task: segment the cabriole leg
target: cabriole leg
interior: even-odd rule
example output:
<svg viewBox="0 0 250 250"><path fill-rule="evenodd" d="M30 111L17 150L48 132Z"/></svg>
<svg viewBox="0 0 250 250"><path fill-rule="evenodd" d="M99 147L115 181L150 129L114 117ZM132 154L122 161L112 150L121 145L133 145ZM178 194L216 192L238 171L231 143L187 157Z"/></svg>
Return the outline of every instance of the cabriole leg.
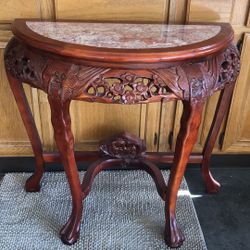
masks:
<svg viewBox="0 0 250 250"><path fill-rule="evenodd" d="M166 201L166 196L167 186L165 182L164 178L160 169L153 163L147 160L141 160L140 162L141 166L142 167L138 169L144 170L151 176L155 183L157 190L158 193L163 200L164 201Z"/></svg>
<svg viewBox="0 0 250 250"><path fill-rule="evenodd" d="M165 209L166 215L165 236L165 240L167 244L171 247L177 247L181 246L184 240L184 237L176 222L176 213L175 215L177 195L185 170L187 162L188 162L189 156L196 141L199 127L201 120L202 115L203 103L191 103L184 101L183 103L184 107L182 116L181 121L181 127L178 136L175 150L174 161L173 167L171 169L170 176L168 184L167 193L166 205Z"/></svg>
<svg viewBox="0 0 250 250"><path fill-rule="evenodd" d="M62 102L59 98L48 95L51 111L51 118L54 131L55 140L59 151L60 155L66 174L70 187L72 198L72 212L70 217L68 221L60 231L61 236L61 240L66 244L71 245L75 243L79 237L80 231L80 226L82 214L82 194L80 181L77 166L75 161L74 150L74 140L73 135L71 129L71 120L69 111L70 101Z"/></svg>
<svg viewBox="0 0 250 250"><path fill-rule="evenodd" d="M203 154L203 160L201 165L201 169L202 175L204 180L207 193L216 193L218 192L220 188L220 184L214 179L209 169L209 164L211 157L212 151L214 147L222 122L229 108L230 103L234 87L234 84L227 84L223 90L221 90L220 96L217 105L213 120L206 141L202 154Z"/></svg>
<svg viewBox="0 0 250 250"><path fill-rule="evenodd" d="M40 182L44 172L44 163L42 145L36 126L29 106L23 87L22 82L18 80L8 73L7 75L11 89L14 95L20 114L27 132L34 154L36 163L35 170L34 174L26 181L25 187L27 192L36 192L40 190Z"/></svg>

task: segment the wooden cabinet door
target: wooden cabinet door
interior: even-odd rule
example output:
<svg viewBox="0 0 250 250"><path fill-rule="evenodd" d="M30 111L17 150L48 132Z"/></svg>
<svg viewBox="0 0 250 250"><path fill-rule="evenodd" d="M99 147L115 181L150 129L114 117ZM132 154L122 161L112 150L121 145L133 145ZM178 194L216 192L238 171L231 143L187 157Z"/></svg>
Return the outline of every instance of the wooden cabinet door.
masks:
<svg viewBox="0 0 250 250"><path fill-rule="evenodd" d="M210 1L202 0L189 0L188 3L187 17L187 21L198 22L229 22L233 25L243 25L245 24L247 13L248 15L249 0L208 0Z"/></svg>
<svg viewBox="0 0 250 250"><path fill-rule="evenodd" d="M8 156L17 155L31 155L32 153L31 145L28 138L26 131L23 124L18 110L12 93L9 85L5 71L3 57L4 52L4 48L0 48L0 111L0 115L1 119L0 128L0 155ZM36 97L37 90L32 90L28 85L24 85L25 92L32 111L36 120L39 132L41 131L40 128L39 116L37 111L38 103Z"/></svg>
<svg viewBox="0 0 250 250"><path fill-rule="evenodd" d="M205 143L206 139L207 136L210 128L217 103L219 95L219 91L218 93L216 93L211 97L210 97L205 105L203 110L202 121L199 129L198 138L196 143L193 149L193 152L201 152ZM182 105L181 101L178 101L176 107L175 117L174 121L173 134L172 145L171 149L174 151L175 146L180 127L180 122L183 108ZM219 136L218 138L214 148L214 152L219 151Z"/></svg>
<svg viewBox="0 0 250 250"><path fill-rule="evenodd" d="M72 121L72 128L75 139L75 150L98 150L99 141L110 136L126 131L136 135L147 141L147 147L149 151L157 151L157 142L154 135L158 135L160 111L160 104L125 105L92 103L73 101L70 109ZM39 95L40 110L41 116L41 128L44 147L46 151L56 150L53 135L53 131L50 120L50 109L48 104L47 97L45 93L40 92Z"/></svg>
<svg viewBox="0 0 250 250"><path fill-rule="evenodd" d="M60 19L91 20L120 21L179 23L201 21L222 22L231 22L236 34L235 42L239 40L245 32L250 32L249 0L212 0L208 1L202 0L140 0L136 1L128 0L30 0L11 0L7 1L0 1L0 53L1 57L0 70L0 116L2 121L0 125L0 155L29 155L33 153L6 79L3 61L3 50L11 36L10 25L14 18L35 18L55 20ZM154 103L146 105L123 106L85 103L81 102L73 102L71 109L73 131L75 136L76 150L92 150L97 148L99 140L113 134L126 130L147 140L147 147L149 151L173 151L179 128L179 122L182 110L181 104L176 102L160 103ZM226 133L222 147L223 153L232 152L250 152L248 122L250 114L247 93L247 86L249 67L247 56L249 54L248 35L246 35L242 55L242 72L236 90L227 122L222 127L221 133ZM46 150L55 150L52 127L50 121L50 112L46 95L47 94L27 86L25 88L37 126ZM203 119L199 134L199 138L194 150L200 152L205 141L212 119L219 93L210 98L204 110ZM214 152L221 152L221 144L217 141ZM240 122L236 132L235 123L236 117ZM239 119L238 108L243 116Z"/></svg>
<svg viewBox="0 0 250 250"><path fill-rule="evenodd" d="M31 155L33 154L29 140L19 113L12 93L9 86L5 71L3 57L5 47L12 36L12 32L10 30L11 22L16 18L51 18L53 10L53 2L50 0L43 1L31 0L11 0L7 1L0 1L0 115L1 119L0 130L0 156L16 156ZM25 92L33 114L40 135L42 136L40 114L40 106L38 93L37 89L33 89L27 85L24 85Z"/></svg>
<svg viewBox="0 0 250 250"><path fill-rule="evenodd" d="M249 58L250 52L250 33L246 33L244 39L241 56L241 69L240 74L238 78L233 97L232 101L229 115L225 132L225 135L222 150L228 152L240 153L243 152L250 152L250 62Z"/></svg>
<svg viewBox="0 0 250 250"><path fill-rule="evenodd" d="M237 43L245 32L249 30L246 25L249 11L249 0L223 0L219 1L215 0L208 1L202 0L189 0L186 4L186 1L179 0L177 1L171 1L169 12L173 15L169 14L170 19L174 16L173 23L186 20L186 22L229 22L232 24L235 31L235 38L234 42ZM177 104L165 105L171 115L169 123L165 120L170 118L167 117L164 106L163 107L161 121L161 128L160 149L161 151L168 150L174 150L176 141L180 126L180 120L182 112L182 105L180 101ZM210 97L204 109L202 122L200 127L198 139L193 150L195 152L201 152L205 142L214 114L219 95L219 92ZM234 127L235 122L229 119L228 121L223 123L213 152L220 153L231 152L229 145L232 143L227 136L231 135L227 132L232 127ZM239 108L239 104L242 100L242 93L236 93L233 101L232 108L234 107L235 111ZM250 152L249 144L245 143L245 147L240 150L240 144L238 144L238 149L233 152L241 152L243 151ZM242 67L246 69L241 75L246 73L249 69L249 65L242 59ZM247 133L246 129L249 125L247 118L243 125L245 133ZM222 146L222 140L227 126L227 128L224 143ZM249 50L245 49L244 54L249 55ZM245 112L246 117L250 117L250 113ZM172 125L172 131L168 131ZM231 137L235 136L232 132ZM247 134L243 135L249 138ZM174 9L170 9L172 5ZM186 18L182 17L186 14ZM186 6L186 12L184 9ZM249 130L248 129L250 135L250 128Z"/></svg>
<svg viewBox="0 0 250 250"><path fill-rule="evenodd" d="M98 148L99 140L123 131L127 131L141 137L147 141L147 147L148 151L156 151L158 148L160 112L161 104L133 105L112 105L81 102L73 102L71 109L72 123L72 127L75 138L75 150L95 150ZM155 0L151 1L145 0L136 1L96 0L88 0L84 1L78 0L55 0L55 18L58 20L72 19L77 20L86 20L125 21L130 21L143 22L147 21L156 22L165 22L168 14L168 1L164 0ZM50 113L46 97L43 93L39 92L39 97L41 117L43 141L46 150L55 150L53 135L53 131L50 122Z"/></svg>
<svg viewBox="0 0 250 250"><path fill-rule="evenodd" d="M194 0L184 1L180 0L178 1L171 1L169 13L170 22L173 23L180 23L181 20L182 23L189 22L214 22L218 21L221 22L225 21L229 21L233 4L234 1L223 0L215 6L215 1ZM174 152L177 137L180 127L180 122L182 111L182 104L179 100L178 102L171 104L164 104L162 112L163 116L161 118L161 126L160 151L170 150ZM211 124L218 99L220 93L217 93L210 97L205 106L203 112L202 122L200 127L197 141L194 147L193 152L201 152L204 145ZM218 140L214 148L214 152L219 152L220 147ZM171 117L167 115L167 113L171 114ZM164 112L167 108L168 112ZM173 18L173 13L175 14Z"/></svg>
<svg viewBox="0 0 250 250"><path fill-rule="evenodd" d="M11 36L10 27L11 22L16 18L34 18L55 20L60 19L92 20L127 21L146 22L144 21L157 22L166 22L168 17L169 0L155 0L151 1L145 0L134 1L100 0L25 0L12 0L8 1L0 1L0 54L1 58L0 71L0 100L1 104L0 115L3 120L0 126L0 155L31 155L32 151L29 142L6 78L3 61L3 50ZM93 150L97 149L99 140L111 135L125 131L127 131L147 140L147 147L149 151L154 151L158 150L159 130L160 112L161 104L135 105L131 106L96 104L81 102L73 102L71 107L72 125L73 132L75 136L76 150ZM48 151L56 150L50 116L50 111L46 94L41 91L26 86L25 88L27 95L45 150Z"/></svg>
<svg viewBox="0 0 250 250"><path fill-rule="evenodd" d="M89 20L93 20L120 21L132 21L143 22L147 21L154 22L164 22L167 20L168 12L169 0L136 0L138 1L130 0L83 0L55 0L55 4L56 18L59 19Z"/></svg>

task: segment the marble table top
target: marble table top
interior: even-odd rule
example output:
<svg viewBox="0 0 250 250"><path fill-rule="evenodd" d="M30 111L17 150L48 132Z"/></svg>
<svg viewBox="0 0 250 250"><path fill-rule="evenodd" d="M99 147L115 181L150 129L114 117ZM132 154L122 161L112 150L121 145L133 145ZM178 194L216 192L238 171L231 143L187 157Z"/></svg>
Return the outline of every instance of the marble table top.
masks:
<svg viewBox="0 0 250 250"><path fill-rule="evenodd" d="M192 44L206 40L207 40L217 35L222 27L214 25L177 25L155 24L135 24L113 23L88 23L66 22L50 22L28 21L25 23L31 30L45 37L68 43L97 47L108 48L133 49L169 48Z"/></svg>

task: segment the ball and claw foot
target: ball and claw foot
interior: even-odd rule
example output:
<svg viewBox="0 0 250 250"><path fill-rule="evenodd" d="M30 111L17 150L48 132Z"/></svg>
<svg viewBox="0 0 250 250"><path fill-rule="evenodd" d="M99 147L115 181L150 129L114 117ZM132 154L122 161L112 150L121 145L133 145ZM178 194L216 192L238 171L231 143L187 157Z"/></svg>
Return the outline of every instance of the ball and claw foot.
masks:
<svg viewBox="0 0 250 250"><path fill-rule="evenodd" d="M172 248L177 248L181 246L185 240L185 238L183 234L179 228L176 221L175 217L171 217L173 218L170 218L166 225L165 230L164 237L165 235L165 241L168 246Z"/></svg>
<svg viewBox="0 0 250 250"><path fill-rule="evenodd" d="M25 188L26 192L39 192L40 190L40 177L38 180L37 176L33 175L32 176L28 178L25 184Z"/></svg>
<svg viewBox="0 0 250 250"><path fill-rule="evenodd" d="M74 220L69 219L69 220L63 227L60 231L61 240L64 244L68 245L72 245L77 242L78 238L79 240L80 232L80 222L78 223Z"/></svg>

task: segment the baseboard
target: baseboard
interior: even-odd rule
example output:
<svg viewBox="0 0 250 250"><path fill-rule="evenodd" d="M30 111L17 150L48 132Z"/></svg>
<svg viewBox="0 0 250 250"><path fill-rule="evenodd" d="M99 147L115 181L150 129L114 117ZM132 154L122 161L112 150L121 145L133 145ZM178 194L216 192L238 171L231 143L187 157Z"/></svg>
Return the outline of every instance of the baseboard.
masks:
<svg viewBox="0 0 250 250"><path fill-rule="evenodd" d="M34 157L0 157L0 173L15 172L33 172L35 164ZM212 168L216 168L220 167L224 168L241 167L250 167L250 154L245 154L243 155L213 155L211 160L210 167ZM62 171L63 168L61 163L46 163L46 171ZM80 162L78 165L79 170L86 170L90 163L84 163ZM158 166L162 169L166 169L170 168L170 164L165 165L161 164ZM189 164L188 167L191 168L195 168L199 167L199 164Z"/></svg>

